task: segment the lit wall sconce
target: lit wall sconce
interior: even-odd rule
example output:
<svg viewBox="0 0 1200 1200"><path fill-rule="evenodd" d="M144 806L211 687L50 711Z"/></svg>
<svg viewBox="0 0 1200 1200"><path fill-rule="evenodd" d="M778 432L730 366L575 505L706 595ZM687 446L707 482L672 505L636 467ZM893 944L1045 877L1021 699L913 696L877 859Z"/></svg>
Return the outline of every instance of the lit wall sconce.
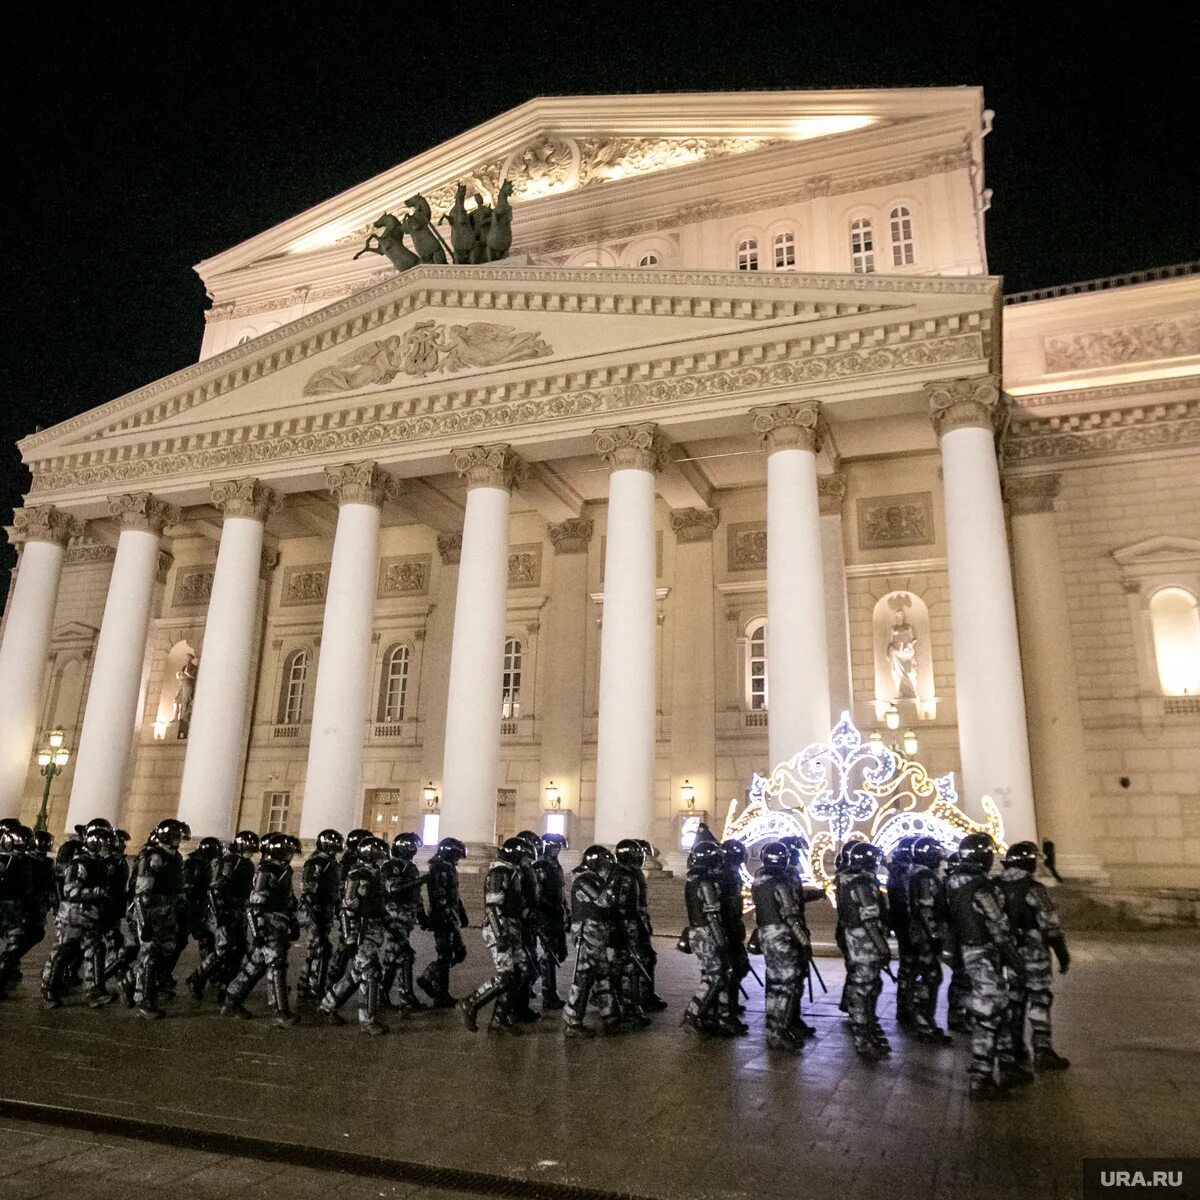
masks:
<svg viewBox="0 0 1200 1200"><path fill-rule="evenodd" d="M900 713L894 704L888 707L885 711L884 716L886 726L889 730L894 731L898 729L900 725Z"/></svg>
<svg viewBox="0 0 1200 1200"><path fill-rule="evenodd" d="M561 808L561 792L551 779L545 789L546 801L550 808L557 810Z"/></svg>
<svg viewBox="0 0 1200 1200"><path fill-rule="evenodd" d="M906 756L912 757L916 755L919 750L919 740L916 734L912 730L908 730L903 734L902 743L903 751Z"/></svg>
<svg viewBox="0 0 1200 1200"><path fill-rule="evenodd" d="M155 740L161 741L165 739L168 723L157 719L153 724L153 735Z"/></svg>
<svg viewBox="0 0 1200 1200"><path fill-rule="evenodd" d="M432 781L429 781L423 790L422 795L427 809L432 811L438 807L439 801L439 797Z"/></svg>
<svg viewBox="0 0 1200 1200"><path fill-rule="evenodd" d="M882 735L878 730L870 732L868 738L868 742L871 748L876 750L880 750L884 748L884 743Z"/></svg>
<svg viewBox="0 0 1200 1200"><path fill-rule="evenodd" d="M694 786L690 784L689 780L685 778L680 788L680 796L689 811L694 810L695 806L696 793Z"/></svg>

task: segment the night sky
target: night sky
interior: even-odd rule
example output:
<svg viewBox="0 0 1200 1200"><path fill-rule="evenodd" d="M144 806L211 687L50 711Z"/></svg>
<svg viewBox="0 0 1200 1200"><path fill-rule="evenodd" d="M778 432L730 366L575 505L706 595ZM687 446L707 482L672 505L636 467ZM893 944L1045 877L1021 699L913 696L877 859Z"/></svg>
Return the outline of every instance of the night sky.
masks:
<svg viewBox="0 0 1200 1200"><path fill-rule="evenodd" d="M8 32L3 51L9 212L3 248L7 272L3 400L0 413L0 522L29 484L13 444L17 439L196 361L206 298L191 265L537 94L978 84L997 115L985 145L986 182L995 192L987 223L990 268L1014 291L1195 259L1198 255L1196 86L1200 23L1159 7L1093 3L957 5L844 3L636 4L237 4L25 5L21 36Z"/></svg>

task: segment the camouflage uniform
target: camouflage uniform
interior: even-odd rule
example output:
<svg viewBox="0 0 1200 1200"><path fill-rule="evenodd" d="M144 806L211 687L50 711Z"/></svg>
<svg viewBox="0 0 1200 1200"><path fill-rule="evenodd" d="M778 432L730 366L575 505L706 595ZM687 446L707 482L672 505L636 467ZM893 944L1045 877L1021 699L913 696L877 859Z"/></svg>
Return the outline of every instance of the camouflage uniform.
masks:
<svg viewBox="0 0 1200 1200"><path fill-rule="evenodd" d="M689 952L696 955L701 971L701 985L686 1007L683 1020L685 1027L707 1032L729 1033L733 1031L729 997L733 971L731 965L720 874L690 869L685 881L685 896L688 924L684 935Z"/></svg>
<svg viewBox="0 0 1200 1200"><path fill-rule="evenodd" d="M847 974L844 996L856 1052L868 1058L890 1050L878 1020L877 1005L882 988L881 973L891 959L885 928L884 898L872 871L848 867L836 876L837 909L844 936Z"/></svg>
<svg viewBox="0 0 1200 1200"><path fill-rule="evenodd" d="M895 936L897 949L896 984L896 1015L898 1024L905 1025L915 1022L913 995L914 977L917 971L911 939L911 918L909 910L908 880L914 866L902 846L898 846L893 852L888 864L886 882L886 908L889 928Z"/></svg>
<svg viewBox="0 0 1200 1200"><path fill-rule="evenodd" d="M644 977L638 963L642 962L639 952L642 930L639 903L638 870L618 862L610 882L613 898L614 935L613 944L613 979L617 988L623 1017L631 1024L642 1025L649 1024L641 1003L643 992Z"/></svg>
<svg viewBox="0 0 1200 1200"><path fill-rule="evenodd" d="M741 986L750 969L749 957L747 952L741 874L737 866L729 866L721 873L720 888L723 927L725 932L730 975L728 986L728 996L724 1006L730 1016L744 1010L741 1001Z"/></svg>
<svg viewBox="0 0 1200 1200"><path fill-rule="evenodd" d="M293 895L293 871L288 862L271 858L265 851L255 873L246 909L250 935L250 950L226 990L226 1001L223 1011L245 1016L243 1001L266 974L269 1004L276 1011L276 1024L295 1024L296 1018L290 1011L287 981L287 960L291 941L298 939L297 903Z"/></svg>
<svg viewBox="0 0 1200 1200"><path fill-rule="evenodd" d="M213 874L213 860L205 849L198 848L187 855L183 863L185 889L181 900L179 918L179 934L176 950L168 967L168 971L173 971L187 944L189 937L196 941L201 960L214 950L215 942L209 923L208 894Z"/></svg>
<svg viewBox="0 0 1200 1200"><path fill-rule="evenodd" d="M593 997L605 1032L616 1032L620 1025L618 997L612 985L614 954L612 947L616 924L615 901L609 878L589 868L578 873L571 887L571 916L576 938L577 954L575 972L563 1012L568 1036L585 1036L591 1033L584 1024L587 1008Z"/></svg>
<svg viewBox="0 0 1200 1200"><path fill-rule="evenodd" d="M371 1033L386 1032L377 1017L383 974L381 956L385 939L384 898L379 868L373 863L356 856L358 860L343 880L340 916L342 941L355 947L354 956L342 977L332 983L320 1005L320 1010L336 1024L342 1023L336 1012L357 989L358 995L358 1019L364 1030Z"/></svg>
<svg viewBox="0 0 1200 1200"><path fill-rule="evenodd" d="M44 965L42 977L42 997L53 1007L60 1007L67 969L73 960L82 959L89 988L89 1001L98 1002L105 994L103 919L107 866L103 858L84 849L73 855L63 874L63 898L55 917L56 939L55 944Z"/></svg>
<svg viewBox="0 0 1200 1200"><path fill-rule="evenodd" d="M946 939L946 957L951 968L951 979L947 991L947 1027L957 1032L969 1032L971 1028L968 1007L971 984L963 963L962 953L954 933L953 924L947 920ZM954 892L970 878L969 873L958 864L953 855L947 861L947 869L943 882L943 911L949 913Z"/></svg>
<svg viewBox="0 0 1200 1200"><path fill-rule="evenodd" d="M31 883L30 861L24 849L23 838L15 829L0 829L0 997L4 996L7 986L18 971L27 932L25 903Z"/></svg>
<svg viewBox="0 0 1200 1200"><path fill-rule="evenodd" d="M47 854L35 846L26 852L28 856L30 882L24 905L25 929L20 952L22 957L31 949L43 941L46 933L46 916L57 907L57 887L54 864Z"/></svg>
<svg viewBox="0 0 1200 1200"><path fill-rule="evenodd" d="M478 1010L494 999L491 1027L503 1031L515 1028L514 1015L523 983L533 974L523 921L527 899L527 883L523 876L522 852L518 847L507 857L500 857L491 863L485 880L483 940L493 958L496 974L461 1003L468 1028L475 1029Z"/></svg>
<svg viewBox="0 0 1200 1200"><path fill-rule="evenodd" d="M386 1002L398 975L400 980L400 1008L415 1009L424 1007L413 992L413 969L416 956L411 944L411 932L415 926L427 924L427 919L421 895L423 880L415 862L392 858L381 866L381 879L384 895L386 937L382 953L383 977L382 993Z"/></svg>
<svg viewBox="0 0 1200 1200"><path fill-rule="evenodd" d="M215 980L221 994L236 973L247 949L246 907L252 889L255 873L254 865L249 856L230 847L224 854L215 868L208 896L215 934L212 951L205 956L188 982L197 998L201 998L208 982Z"/></svg>
<svg viewBox="0 0 1200 1200"><path fill-rule="evenodd" d="M151 839L139 853L136 865L133 901L130 910L130 919L137 932L138 952L132 970L126 972L122 985L127 1000L136 1005L142 1015L161 1016L157 1003L161 969L174 950L178 934L179 901L184 888L183 863L177 850Z"/></svg>
<svg viewBox="0 0 1200 1200"><path fill-rule="evenodd" d="M570 923L570 913L565 896L565 881L563 869L556 858L541 857L532 865L537 879L538 897L535 918L536 935L540 946L541 1003L543 1011L560 1008L564 1003L558 995L557 969L567 958L566 928Z"/></svg>
<svg viewBox="0 0 1200 1200"><path fill-rule="evenodd" d="M759 939L765 963L765 1020L767 1046L779 1049L796 1049L801 1044L795 1030L804 982L810 965L812 952L811 939L803 917L803 904L798 895L798 887L788 868L764 865L757 872L751 889Z"/></svg>
<svg viewBox="0 0 1200 1200"><path fill-rule="evenodd" d="M333 854L318 849L305 861L302 872L299 907L300 923L307 933L307 948L305 962L297 990L298 999L315 1003L324 996L328 985L329 969L333 951L331 936L336 917L341 887L339 863Z"/></svg>
<svg viewBox="0 0 1200 1200"><path fill-rule="evenodd" d="M942 957L946 936L946 911L941 883L936 872L926 865L914 862L905 869L905 888L904 913L907 932L905 941L910 969L909 1017L916 1032L921 1038L942 1040L936 1021L936 1009L943 972Z"/></svg>
<svg viewBox="0 0 1200 1200"><path fill-rule="evenodd" d="M457 869L454 861L439 851L430 859L426 885L429 902L428 919L435 943L435 956L418 979L418 986L432 998L436 1007L451 1007L455 1003L449 991L450 969L466 959L466 950L461 931L468 923L466 911L460 899Z"/></svg>

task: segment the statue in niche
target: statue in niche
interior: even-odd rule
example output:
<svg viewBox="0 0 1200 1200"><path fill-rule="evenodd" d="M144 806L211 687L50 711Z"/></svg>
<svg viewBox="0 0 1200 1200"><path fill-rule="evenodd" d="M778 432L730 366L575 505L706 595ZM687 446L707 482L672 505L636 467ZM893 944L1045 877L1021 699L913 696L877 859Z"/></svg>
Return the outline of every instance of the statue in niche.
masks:
<svg viewBox="0 0 1200 1200"><path fill-rule="evenodd" d="M179 684L175 697L174 721L177 727L176 737L180 740L187 740L194 701L196 684L198 673L198 662L195 655L189 651L185 663L177 673Z"/></svg>
<svg viewBox="0 0 1200 1200"><path fill-rule="evenodd" d="M910 598L904 593L889 600L889 605L898 617L892 628L887 648L887 655L896 690L896 699L918 700L916 658L916 633L907 619L905 611L911 604Z"/></svg>

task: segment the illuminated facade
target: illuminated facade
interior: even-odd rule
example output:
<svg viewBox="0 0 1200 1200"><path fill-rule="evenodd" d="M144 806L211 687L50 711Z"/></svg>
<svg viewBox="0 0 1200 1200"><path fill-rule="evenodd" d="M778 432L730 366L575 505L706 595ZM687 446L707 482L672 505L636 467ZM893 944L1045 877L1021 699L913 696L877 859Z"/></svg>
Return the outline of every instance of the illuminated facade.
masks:
<svg viewBox="0 0 1200 1200"><path fill-rule="evenodd" d="M0 647L0 809L32 817L42 792L35 754L45 731L60 727L73 754L56 788L50 826L108 813L139 837L159 817L180 812L199 834L280 826L311 837L322 827L416 828L435 805L443 828L477 844L562 813L575 843L643 835L672 848L689 813L722 819L731 799L829 730L844 709L865 734L895 710L932 774L954 773L963 813L982 822L989 797L1009 836L1054 839L1062 871L1127 886L1193 887L1200 874L1200 279L1190 274L1008 300L986 268L982 93L957 89L564 98L531 101L198 266L212 299L198 364L21 442L33 482L10 533L22 549ZM459 181L489 200L502 180L513 180L514 243L508 260L481 266L425 265L399 276L378 257L352 258L373 219L420 191L442 212Z"/></svg>

